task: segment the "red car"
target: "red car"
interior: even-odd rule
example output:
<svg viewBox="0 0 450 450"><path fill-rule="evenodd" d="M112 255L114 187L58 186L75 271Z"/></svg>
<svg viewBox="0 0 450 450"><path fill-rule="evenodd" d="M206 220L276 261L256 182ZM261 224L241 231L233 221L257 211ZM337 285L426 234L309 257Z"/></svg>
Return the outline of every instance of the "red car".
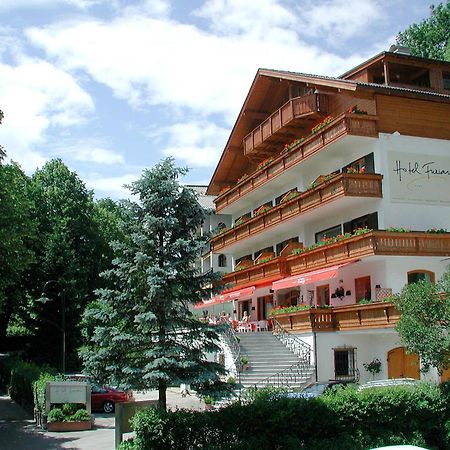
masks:
<svg viewBox="0 0 450 450"><path fill-rule="evenodd" d="M133 401L134 399L132 390L124 391L105 386L100 386L93 381L93 379L88 376L81 374L66 374L65 379L69 381L79 381L91 383L91 409L94 411L102 411L106 413L110 413L114 412L115 404L120 402Z"/></svg>
<svg viewBox="0 0 450 450"><path fill-rule="evenodd" d="M110 413L114 412L115 404L121 402L132 401L134 400L132 391L124 391L115 389L107 386L101 387L95 384L92 384L91 397L91 406L92 410L96 411L102 411L106 413Z"/></svg>

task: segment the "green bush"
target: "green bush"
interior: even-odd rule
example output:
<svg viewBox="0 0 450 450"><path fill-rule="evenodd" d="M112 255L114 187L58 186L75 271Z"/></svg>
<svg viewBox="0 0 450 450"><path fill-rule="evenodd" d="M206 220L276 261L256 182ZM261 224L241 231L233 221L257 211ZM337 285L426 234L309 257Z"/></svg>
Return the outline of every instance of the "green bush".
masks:
<svg viewBox="0 0 450 450"><path fill-rule="evenodd" d="M70 416L75 414L76 413L78 409L78 405L73 403L64 403L62 407L63 414L66 416Z"/></svg>
<svg viewBox="0 0 450 450"><path fill-rule="evenodd" d="M11 369L11 378L10 380L9 391L11 398L19 403L23 406L30 407L33 405L33 382L39 379L42 369L34 363L17 360Z"/></svg>
<svg viewBox="0 0 450 450"><path fill-rule="evenodd" d="M69 416L64 419L67 421L90 421L91 419L91 415L84 409L78 409L74 414Z"/></svg>
<svg viewBox="0 0 450 450"><path fill-rule="evenodd" d="M50 410L48 415L47 418L47 422L51 423L52 422L60 422L64 421L64 416L63 411L59 408L54 408Z"/></svg>
<svg viewBox="0 0 450 450"><path fill-rule="evenodd" d="M39 380L34 381L33 386L34 405L35 409L41 413L45 412L46 381L53 381L59 378L58 377L47 372L40 373Z"/></svg>
<svg viewBox="0 0 450 450"><path fill-rule="evenodd" d="M413 386L403 386L369 389L359 392L350 387L339 389L319 398L311 399L292 399L284 397L275 389L260 390L262 395L254 394L251 403L244 405L237 403L213 412L183 411L167 412L153 408L138 413L133 419L133 425L136 435L133 448L141 450L160 449L187 450L200 448L222 450L257 448L259 450L279 449L338 450L363 450L373 447L398 444L409 444L434 449L450 449L450 419L448 415L448 394L450 387L421 383Z"/></svg>

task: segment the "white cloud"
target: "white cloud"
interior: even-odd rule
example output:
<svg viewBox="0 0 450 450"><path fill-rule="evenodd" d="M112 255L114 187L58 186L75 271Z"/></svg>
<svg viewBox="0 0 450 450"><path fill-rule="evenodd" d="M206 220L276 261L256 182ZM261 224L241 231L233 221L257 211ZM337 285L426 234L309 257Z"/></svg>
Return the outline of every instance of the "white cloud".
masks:
<svg viewBox="0 0 450 450"><path fill-rule="evenodd" d="M207 19L211 21L210 28L215 32L220 31L228 34L231 32L242 31L253 34L257 33L264 35L274 27L286 30L296 24L296 17L287 7L276 0L259 0L256 2L242 2L242 0L211 0L205 2L203 6L194 14Z"/></svg>
<svg viewBox="0 0 450 450"><path fill-rule="evenodd" d="M4 11L16 9L38 9L54 7L64 5L64 4L76 7L80 9L87 9L92 6L98 4L106 2L110 2L112 0L1 0L0 5L0 11Z"/></svg>
<svg viewBox="0 0 450 450"><path fill-rule="evenodd" d="M9 158L20 162L26 171L32 171L46 160L44 156L34 150L34 146L45 142L46 134L51 127L64 127L81 123L94 108L93 102L90 96L79 86L74 78L46 62L42 61L22 58L16 66L0 64L0 106L6 116L0 128L0 141L5 148Z"/></svg>
<svg viewBox="0 0 450 450"><path fill-rule="evenodd" d="M123 164L125 163L125 159L123 155L112 150L99 146L95 139L84 138L84 139L74 143L68 143L61 141L51 149L50 153L56 157L62 155L75 161L98 164L105 165L112 165Z"/></svg>
<svg viewBox="0 0 450 450"><path fill-rule="evenodd" d="M330 43L334 42L338 45L342 45L342 40L346 40L359 35L366 34L368 29L375 26L376 22L382 20L384 8L381 0L327 0L320 2L309 0L309 2L303 2L299 10L299 26L303 33L313 36L322 36Z"/></svg>
<svg viewBox="0 0 450 450"><path fill-rule="evenodd" d="M131 105L140 106L146 103L157 105L171 106L175 110L187 108L204 117L212 113L221 113L232 123L258 67L280 68L314 73L339 74L353 66L360 58L341 58L300 41L294 31L293 18L284 29L281 24L290 17L288 11L278 6L274 0L263 0L267 8L259 13L261 21L249 19L257 12L254 6L243 6L243 15L223 19L230 26L248 18L247 28L231 34L219 36L196 27L164 18L155 19L144 15L125 15L108 22L93 20L58 24L54 26L28 29L26 34L32 43L41 47L65 70L86 72L98 82L110 87L116 96L127 100ZM209 11L206 7L198 13L215 20L221 10L211 2ZM229 14L234 14L239 2L234 1ZM261 25L268 23L263 34L259 32Z"/></svg>
<svg viewBox="0 0 450 450"><path fill-rule="evenodd" d="M130 190L124 186L128 185L139 178L139 174L125 174L118 176L105 177L100 174L96 173L94 174L90 174L84 178L87 187L94 190L97 198L108 196L116 199L131 198Z"/></svg>
<svg viewBox="0 0 450 450"><path fill-rule="evenodd" d="M193 122L178 123L163 129L163 133L168 134L169 138L167 147L163 149L163 154L167 156L172 156L180 161L184 161L190 167L212 167L217 163L230 130L218 126L210 122L193 121Z"/></svg>
<svg viewBox="0 0 450 450"><path fill-rule="evenodd" d="M107 149L99 148L82 148L84 149L79 149L73 154L73 158L78 161L89 162L100 164L110 165L121 164L125 162L124 156L118 153Z"/></svg>

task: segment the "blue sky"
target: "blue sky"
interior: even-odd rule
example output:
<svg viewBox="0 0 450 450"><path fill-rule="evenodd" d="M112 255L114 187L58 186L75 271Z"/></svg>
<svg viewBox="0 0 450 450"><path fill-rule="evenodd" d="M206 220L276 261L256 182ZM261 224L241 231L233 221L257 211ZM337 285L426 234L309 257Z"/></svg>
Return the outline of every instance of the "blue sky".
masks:
<svg viewBox="0 0 450 450"><path fill-rule="evenodd" d="M51 158L59 157L86 182L98 197L122 198L128 195L122 184L136 180L144 168L150 167L167 155L174 156L178 164L192 168L183 181L193 184L208 183L257 69L261 67L329 75L338 75L390 46L398 32L429 15L429 3L424 0L155 0L0 0L0 107L6 115L0 130L0 143L5 147L9 159L16 160L29 175Z"/></svg>

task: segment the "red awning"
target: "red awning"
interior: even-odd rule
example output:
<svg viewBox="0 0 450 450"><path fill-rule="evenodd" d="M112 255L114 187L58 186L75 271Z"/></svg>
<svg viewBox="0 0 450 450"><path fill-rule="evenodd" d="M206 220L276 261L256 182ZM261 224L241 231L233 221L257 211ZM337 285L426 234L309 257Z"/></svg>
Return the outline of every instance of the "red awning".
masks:
<svg viewBox="0 0 450 450"><path fill-rule="evenodd" d="M345 263L326 268L305 273L290 277L277 281L272 284L272 288L274 291L284 289L297 287L297 286L310 284L319 281L335 278L337 278L338 270L342 267L352 263L352 262L348 263Z"/></svg>
<svg viewBox="0 0 450 450"><path fill-rule="evenodd" d="M207 306L209 306L236 300L242 299L247 297L251 297L255 290L255 286L251 286L240 290L224 293L226 294L216 296L212 298L207 300L203 300L203 302L195 305L194 308L198 309Z"/></svg>

